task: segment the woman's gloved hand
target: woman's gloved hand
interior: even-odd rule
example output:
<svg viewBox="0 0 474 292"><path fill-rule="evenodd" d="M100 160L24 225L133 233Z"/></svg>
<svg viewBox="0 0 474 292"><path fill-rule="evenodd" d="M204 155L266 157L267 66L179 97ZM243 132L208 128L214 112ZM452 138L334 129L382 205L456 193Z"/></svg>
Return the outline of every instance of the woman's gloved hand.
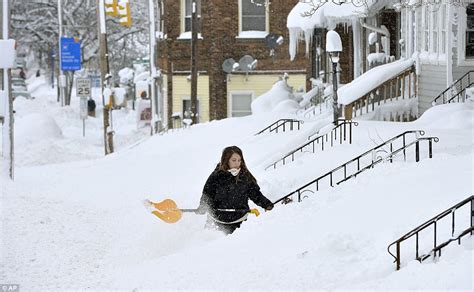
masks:
<svg viewBox="0 0 474 292"><path fill-rule="evenodd" d="M272 202L270 206L269 204L265 209L267 211L269 211L273 209L274 205Z"/></svg>
<svg viewBox="0 0 474 292"><path fill-rule="evenodd" d="M194 211L196 215L197 214L202 215L206 213L206 208L202 207L204 206L200 206Z"/></svg>

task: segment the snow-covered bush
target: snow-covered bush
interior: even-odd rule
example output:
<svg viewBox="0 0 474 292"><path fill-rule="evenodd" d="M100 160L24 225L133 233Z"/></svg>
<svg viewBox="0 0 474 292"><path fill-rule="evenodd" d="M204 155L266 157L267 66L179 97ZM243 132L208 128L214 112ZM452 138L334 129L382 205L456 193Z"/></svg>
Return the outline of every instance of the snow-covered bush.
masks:
<svg viewBox="0 0 474 292"><path fill-rule="evenodd" d="M294 112L300 108L295 98L292 87L291 87L283 80L279 80L281 81L276 82L270 90L262 95L256 98L251 104L252 114L257 114L266 112L277 111L292 111Z"/></svg>

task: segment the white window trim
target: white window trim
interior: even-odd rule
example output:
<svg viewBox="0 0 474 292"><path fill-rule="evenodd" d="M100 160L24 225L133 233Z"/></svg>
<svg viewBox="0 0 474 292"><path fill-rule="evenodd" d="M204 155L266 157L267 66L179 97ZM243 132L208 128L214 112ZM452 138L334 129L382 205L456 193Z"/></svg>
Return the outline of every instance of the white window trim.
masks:
<svg viewBox="0 0 474 292"><path fill-rule="evenodd" d="M439 46L439 53L442 54L446 54L447 52L447 38L448 28L447 28L449 21L447 13L448 9L447 8L447 4L442 4L441 3L442 7L440 7L440 16L439 16L442 21L440 22L439 29L439 38L438 42ZM445 36L443 39L443 31ZM445 21L444 26L443 24L443 20ZM443 40L444 42L444 48L443 45Z"/></svg>
<svg viewBox="0 0 474 292"><path fill-rule="evenodd" d="M440 8L439 8L435 11L431 11L430 14L430 28L429 32L430 36L430 52L434 54L439 54L439 46L440 46L439 42L440 26L439 22ZM436 30L435 27L435 15L436 17ZM437 45L435 48L435 40ZM436 34L436 39L435 36L435 32Z"/></svg>
<svg viewBox="0 0 474 292"><path fill-rule="evenodd" d="M429 23L427 25L426 20L427 19L426 14L429 13L428 8L427 6L423 6L422 9L422 49L421 51L429 52L430 50L430 28ZM426 35L428 29L428 39L426 39ZM428 17L428 22L430 21L430 17Z"/></svg>
<svg viewBox="0 0 474 292"><path fill-rule="evenodd" d="M252 103L255 99L255 92L253 91L230 91L228 94L228 101L227 106L228 112L227 110L227 115L229 118L232 117L232 104L233 96L238 94L247 95L251 95L251 101Z"/></svg>
<svg viewBox="0 0 474 292"><path fill-rule="evenodd" d="M237 37L235 38L264 38L268 35L269 31L269 12L267 8L265 8L265 31L242 31L242 0L239 0L238 5L238 9L239 33Z"/></svg>
<svg viewBox="0 0 474 292"><path fill-rule="evenodd" d="M467 14L466 12L467 8L458 8L458 20L459 22L458 27L457 42L458 40L457 47L457 65L460 66L474 66L474 59L466 59L465 52L466 43L465 42L466 38L467 24Z"/></svg>
<svg viewBox="0 0 474 292"><path fill-rule="evenodd" d="M180 113L182 113L184 112L183 101L190 101L191 99L191 97L189 96L182 96L181 101L181 109ZM201 106L198 106L198 121L202 120L201 119ZM198 95L197 98L198 104L202 104L201 99ZM184 119L184 116L181 118Z"/></svg>
<svg viewBox="0 0 474 292"><path fill-rule="evenodd" d="M405 58L409 58L413 53L411 45L412 45L412 33L413 26L411 18L411 10L407 9L403 9L402 12L404 16L404 27L402 33L402 35L405 40L404 48L405 50Z"/></svg>
<svg viewBox="0 0 474 292"><path fill-rule="evenodd" d="M188 32L183 32L179 35L177 39L180 40L190 40L192 38L192 34L189 30ZM202 35L200 34L202 33L198 33L197 38L201 40L203 39Z"/></svg>
<svg viewBox="0 0 474 292"><path fill-rule="evenodd" d="M181 0L180 7L181 12L180 23L180 30L181 34L185 33L185 8L186 2L185 0Z"/></svg>
<svg viewBox="0 0 474 292"><path fill-rule="evenodd" d="M191 39L191 31L185 31L185 17L186 9L185 11L186 5L186 0L181 0L180 11L180 37L179 35L178 39ZM198 38L201 39L202 39L201 33L198 33Z"/></svg>

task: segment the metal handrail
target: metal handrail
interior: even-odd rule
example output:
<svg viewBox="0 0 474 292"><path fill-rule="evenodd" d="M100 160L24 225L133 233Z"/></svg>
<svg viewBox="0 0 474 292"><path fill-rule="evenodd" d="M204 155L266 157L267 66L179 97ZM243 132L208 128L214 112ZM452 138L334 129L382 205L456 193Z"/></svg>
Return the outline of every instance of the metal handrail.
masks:
<svg viewBox="0 0 474 292"><path fill-rule="evenodd" d="M301 202L301 194L304 189L312 185L316 184L316 191L319 191L319 181L325 178L329 177L330 181L330 187L334 186L333 177L335 172L342 169L344 173L344 178L336 183L336 185L356 176L366 170L372 168L376 165L385 160L393 161L393 157L402 151L404 155L404 160L406 160L406 149L415 144L415 149L416 161L419 162L419 142L425 140L429 140L429 158L432 158L432 141L438 142L440 140L436 137L419 138L418 135L423 135L426 133L421 130L410 130L402 133L367 151L345 163L322 175L308 183L284 196L274 202L275 204L281 201L285 201L290 197L298 193L298 202ZM389 146L390 150L389 155L385 158L377 156L378 150L385 146ZM371 163L367 166L361 168L360 162L362 158L369 155L372 155ZM349 176L347 173L347 166L352 163L357 163L357 171ZM393 142L401 138L404 145L398 149L393 150ZM406 142L406 135L415 133L415 141L408 144Z"/></svg>
<svg viewBox="0 0 474 292"><path fill-rule="evenodd" d="M474 196L471 196L466 199L442 212L436 216L417 227L390 244L387 248L388 253L395 259L396 265L396 269L399 270L401 265L400 246L401 242L410 238L416 235L416 259L421 262L431 256L432 253L436 258L436 251L441 257L441 249L453 241L457 240L460 245L461 238L470 233L472 236L474 232ZM468 203L469 201L471 204L471 222L470 227L462 231L459 235L455 237L455 211ZM419 255L419 233L423 230L431 226L434 225L434 246L428 254ZM441 219L449 215L450 214L452 215L451 232L451 238L437 246L437 222ZM392 254L390 248L396 244L396 255Z"/></svg>
<svg viewBox="0 0 474 292"><path fill-rule="evenodd" d="M348 135L350 145L352 142L352 123L354 126L358 126L358 122L353 122L352 120L338 119L336 123L339 123L328 132L317 137L302 145L288 153L283 157L279 159L265 168L265 170L273 166L274 170L278 163L282 162L285 166L287 157L291 157L291 161L294 161L295 155L298 152L303 152L303 149L308 146L312 146L312 153L315 153L316 149L315 144L319 144L321 141L321 151L324 151L324 139L327 143L330 139L330 146L333 147L334 145L334 141L339 137L340 145L342 142L347 140L347 133ZM347 132L346 125L349 125L349 132ZM339 129L339 136L337 132L337 131ZM312 135L307 138L310 139Z"/></svg>
<svg viewBox="0 0 474 292"><path fill-rule="evenodd" d="M257 133L254 135L258 135L268 130L270 131L268 132L276 131L276 133L278 133L278 129L281 127L283 128L283 132L287 131L286 130L286 124L289 123L290 123L290 130L293 130L293 124L296 123L297 123L297 127L299 131L300 129L300 125L304 123L305 122L301 120L289 119L279 119L279 120L273 123Z"/></svg>
<svg viewBox="0 0 474 292"><path fill-rule="evenodd" d="M333 108L331 107L333 106L328 103L332 102L332 92L323 97L319 103L315 104L314 104L306 111L305 112L304 117L308 119L312 117L308 114L311 113L312 113L313 117L316 113L316 110L319 106L319 112L321 115L323 108L323 104L326 109ZM310 109L311 109L311 111L307 111Z"/></svg>
<svg viewBox="0 0 474 292"><path fill-rule="evenodd" d="M449 103L456 97L458 97L460 93L462 93L467 88L474 84L474 78L471 79L471 73L474 73L474 70L471 70L467 72L457 80L453 82L450 86L440 93L437 97L433 99L432 104L433 106L437 104L438 99L442 98L442 104ZM461 87L459 92L457 93L447 101L446 100L445 94L454 88L459 82ZM467 76L467 85L463 87L463 81Z"/></svg>
<svg viewBox="0 0 474 292"><path fill-rule="evenodd" d="M461 90L455 95L448 100L447 103L451 103L456 98L457 98L457 102L461 101L460 100L460 96L464 96L463 94L465 93L466 89L472 87L470 86L474 85L474 82L471 82L471 83ZM463 100L464 102L464 97Z"/></svg>

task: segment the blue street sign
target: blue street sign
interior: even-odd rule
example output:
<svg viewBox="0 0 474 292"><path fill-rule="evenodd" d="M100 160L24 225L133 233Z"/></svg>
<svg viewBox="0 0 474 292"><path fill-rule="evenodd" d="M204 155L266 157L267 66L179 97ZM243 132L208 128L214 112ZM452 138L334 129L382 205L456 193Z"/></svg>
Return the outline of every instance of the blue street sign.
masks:
<svg viewBox="0 0 474 292"><path fill-rule="evenodd" d="M72 71L81 69L81 50L80 46L81 42L79 41L76 42L74 38L61 37L61 70L66 71Z"/></svg>

